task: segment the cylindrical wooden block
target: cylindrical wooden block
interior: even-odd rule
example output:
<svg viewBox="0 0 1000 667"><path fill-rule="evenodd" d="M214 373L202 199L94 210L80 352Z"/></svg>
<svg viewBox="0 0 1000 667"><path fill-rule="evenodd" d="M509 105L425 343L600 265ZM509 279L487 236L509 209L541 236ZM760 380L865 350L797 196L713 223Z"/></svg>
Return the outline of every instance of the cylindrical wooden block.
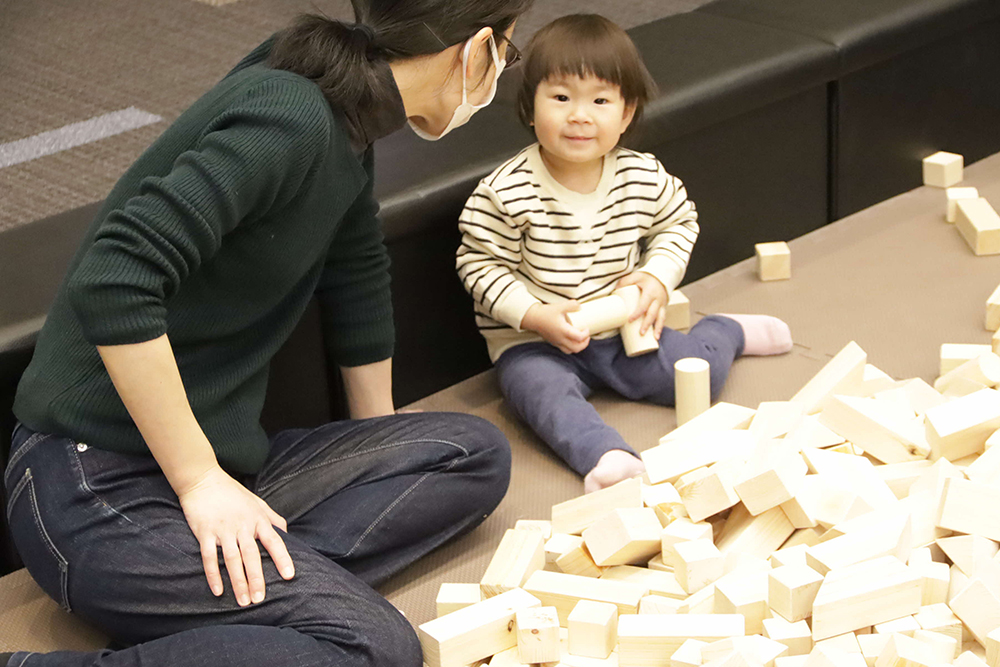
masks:
<svg viewBox="0 0 1000 667"><path fill-rule="evenodd" d="M655 337L652 325L644 335L640 334L643 318L639 318L634 321L625 323L621 328L620 333L627 357L633 357L659 349L659 342ZM628 317L634 312L638 305L641 292L637 285L630 285L616 290L612 294L619 296L625 303Z"/></svg>
<svg viewBox="0 0 1000 667"><path fill-rule="evenodd" d="M618 328L625 324L630 313L624 300L619 296L613 294L581 304L580 309L567 313L570 323L575 327L589 331L590 335L595 335Z"/></svg>
<svg viewBox="0 0 1000 667"><path fill-rule="evenodd" d="M710 369L709 364L706 360L698 358L685 358L677 361L674 366L675 374L675 405L678 427L710 408Z"/></svg>

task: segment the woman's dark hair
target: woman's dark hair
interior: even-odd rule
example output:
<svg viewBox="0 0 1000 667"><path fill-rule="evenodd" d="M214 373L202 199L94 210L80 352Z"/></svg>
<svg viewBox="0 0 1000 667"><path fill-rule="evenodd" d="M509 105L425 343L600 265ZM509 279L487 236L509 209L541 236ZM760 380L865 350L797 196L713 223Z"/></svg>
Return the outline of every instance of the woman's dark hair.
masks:
<svg viewBox="0 0 1000 667"><path fill-rule="evenodd" d="M332 107L343 112L356 136L360 131L357 119L373 113L393 99L395 85L387 68L378 66L381 61L392 61L437 53L469 39L484 27L491 27L497 35L506 32L517 18L530 7L533 0L351 0L356 22L352 24L313 14L301 15L295 23L278 34L268 58L270 67L295 72L312 80L319 86Z"/></svg>
<svg viewBox="0 0 1000 667"><path fill-rule="evenodd" d="M620 26L602 16L594 14L575 14L561 17L542 28L534 35L525 50L521 83L518 94L518 113L523 124L530 129L534 116L534 102L538 85L550 77L578 75L582 78L593 76L618 86L626 105L636 107L633 120L623 136L622 141L632 138L641 121L645 104L657 94L656 86L631 38Z"/></svg>

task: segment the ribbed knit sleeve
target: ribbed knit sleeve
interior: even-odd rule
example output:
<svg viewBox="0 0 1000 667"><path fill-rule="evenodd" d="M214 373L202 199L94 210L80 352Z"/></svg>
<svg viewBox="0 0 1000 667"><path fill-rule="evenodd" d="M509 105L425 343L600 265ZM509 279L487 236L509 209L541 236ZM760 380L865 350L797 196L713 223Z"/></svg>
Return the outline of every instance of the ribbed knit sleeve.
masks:
<svg viewBox="0 0 1000 667"><path fill-rule="evenodd" d="M378 215L379 206L373 196L374 152L370 146L363 157L363 165L368 176L366 186L345 215L331 245L316 293L320 304L324 335L328 356L340 366L358 366L385 360L393 355L395 339L390 285L389 260Z"/></svg>
<svg viewBox="0 0 1000 667"><path fill-rule="evenodd" d="M197 144L180 153L167 174L143 178L137 193L99 223L94 240L68 282L68 294L87 341L98 346L143 342L166 333L166 303L187 277L218 252L225 235L241 224L249 224L289 201L299 191L328 146L330 128L325 103L313 84L281 76L267 79L227 105L207 125ZM173 147L157 143L157 151L169 151Z"/></svg>
<svg viewBox="0 0 1000 667"><path fill-rule="evenodd" d="M666 172L661 164L657 163L658 179L662 184L657 200L654 218L645 236L646 242L644 261L637 269L655 276L671 293L680 283L687 267L693 247L699 233L698 215L694 203L688 198L686 189L680 180Z"/></svg>

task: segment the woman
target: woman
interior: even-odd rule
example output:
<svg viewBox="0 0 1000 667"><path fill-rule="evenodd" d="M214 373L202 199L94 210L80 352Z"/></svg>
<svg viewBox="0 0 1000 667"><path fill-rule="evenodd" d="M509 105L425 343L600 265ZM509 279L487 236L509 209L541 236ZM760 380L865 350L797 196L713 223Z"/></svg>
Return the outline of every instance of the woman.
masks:
<svg viewBox="0 0 1000 667"><path fill-rule="evenodd" d="M423 138L438 139L491 101L500 72L513 58L508 36L530 0L355 0L355 25L309 16L265 42L175 121L118 182L84 240L40 335L34 357L20 384L14 410L19 420L5 477L11 532L32 577L58 602L108 632L122 648L113 652L0 655L0 665L420 665L419 645L406 619L370 588L449 539L479 524L501 500L509 477L509 447L500 432L482 420L462 415L393 415L390 378L393 340L387 259L372 198L373 142L408 122ZM270 358L290 333L313 295L320 300L329 353L341 366L352 420L267 437L258 424Z"/></svg>

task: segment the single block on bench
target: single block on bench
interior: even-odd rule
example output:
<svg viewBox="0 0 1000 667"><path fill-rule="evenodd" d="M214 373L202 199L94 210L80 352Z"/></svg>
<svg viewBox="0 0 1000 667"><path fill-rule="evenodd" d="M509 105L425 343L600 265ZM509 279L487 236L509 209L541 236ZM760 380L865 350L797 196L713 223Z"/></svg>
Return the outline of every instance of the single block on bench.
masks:
<svg viewBox="0 0 1000 667"><path fill-rule="evenodd" d="M963 181L964 159L962 155L943 151L939 151L923 159L922 163L923 181L925 185L942 188L947 188Z"/></svg>
<svg viewBox="0 0 1000 667"><path fill-rule="evenodd" d="M786 242L755 243L755 250L757 267L758 280L765 281L783 280L791 278L791 267L790 250Z"/></svg>
<svg viewBox="0 0 1000 667"><path fill-rule="evenodd" d="M956 227L976 256L1000 254L1000 217L990 204L984 197L976 199L962 200L957 202Z"/></svg>

